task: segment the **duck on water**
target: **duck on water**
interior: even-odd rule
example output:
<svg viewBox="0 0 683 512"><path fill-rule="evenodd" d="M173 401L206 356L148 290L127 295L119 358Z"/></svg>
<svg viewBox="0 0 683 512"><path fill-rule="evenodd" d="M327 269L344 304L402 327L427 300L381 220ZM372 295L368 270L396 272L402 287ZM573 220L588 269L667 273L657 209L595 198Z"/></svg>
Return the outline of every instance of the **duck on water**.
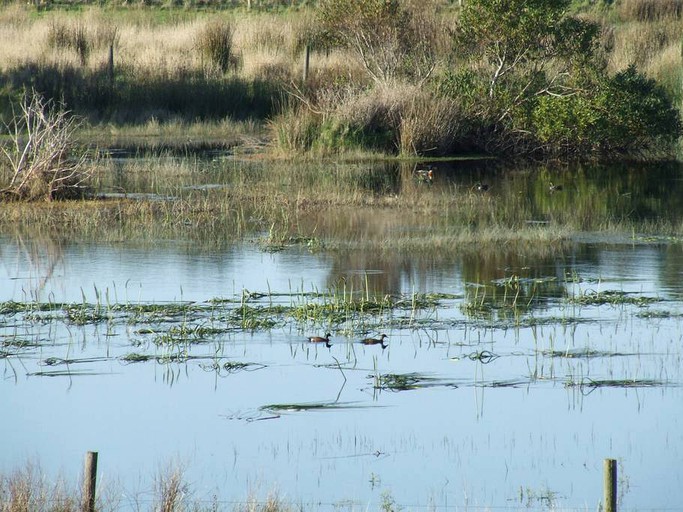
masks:
<svg viewBox="0 0 683 512"><path fill-rule="evenodd" d="M332 346L329 339L331 335L330 333L326 333L324 337L318 336L314 336L307 338L307 341L311 343L325 343L326 347L329 348Z"/></svg>
<svg viewBox="0 0 683 512"><path fill-rule="evenodd" d="M383 350L384 349L388 346L384 341L387 336L386 334L381 334L379 338L365 338L359 342L365 345L381 345Z"/></svg>

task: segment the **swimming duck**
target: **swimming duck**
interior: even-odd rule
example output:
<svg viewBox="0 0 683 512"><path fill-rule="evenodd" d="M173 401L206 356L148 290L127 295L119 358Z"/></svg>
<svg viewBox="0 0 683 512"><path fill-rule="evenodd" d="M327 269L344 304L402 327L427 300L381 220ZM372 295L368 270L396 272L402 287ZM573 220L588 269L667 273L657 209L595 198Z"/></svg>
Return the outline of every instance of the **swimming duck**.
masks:
<svg viewBox="0 0 683 512"><path fill-rule="evenodd" d="M330 333L326 333L324 337L316 336L310 337L306 340L311 343L325 343L326 347L329 348L332 346L329 339L331 335Z"/></svg>
<svg viewBox="0 0 683 512"><path fill-rule="evenodd" d="M381 334L379 339L375 338L366 338L364 339L359 342L365 345L381 345L383 349L387 348L388 344L385 344L384 339L388 337L387 336L386 334Z"/></svg>
<svg viewBox="0 0 683 512"><path fill-rule="evenodd" d="M430 167L426 169L420 169L415 171L416 178L421 182L432 183L433 179L433 168Z"/></svg>

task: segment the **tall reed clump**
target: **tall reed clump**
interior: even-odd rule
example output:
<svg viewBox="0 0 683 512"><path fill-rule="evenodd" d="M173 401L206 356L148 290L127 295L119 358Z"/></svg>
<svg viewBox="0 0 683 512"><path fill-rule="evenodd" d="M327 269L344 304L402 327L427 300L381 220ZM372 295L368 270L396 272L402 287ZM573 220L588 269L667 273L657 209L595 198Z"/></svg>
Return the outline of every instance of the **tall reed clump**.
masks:
<svg viewBox="0 0 683 512"><path fill-rule="evenodd" d="M222 20L217 20L208 23L200 29L196 37L195 44L200 53L207 59L209 63L219 69L222 73L226 73L230 69L237 70L239 63L239 57L235 52L233 41L234 28L230 22Z"/></svg>
<svg viewBox="0 0 683 512"><path fill-rule="evenodd" d="M399 136L399 149L401 154L408 155L439 155L450 154L458 150L467 125L464 112L457 101L451 98L437 95L427 91L422 91L413 97L400 117Z"/></svg>
<svg viewBox="0 0 683 512"><path fill-rule="evenodd" d="M69 24L55 21L49 26L47 37L47 44L50 48L74 51L77 55L82 66L86 66L90 55L96 44L94 37L88 30L84 23Z"/></svg>
<svg viewBox="0 0 683 512"><path fill-rule="evenodd" d="M41 95L34 91L26 95L20 106L21 110L7 127L10 134L11 143L9 147L2 147L2 154L9 169L8 184L0 190L0 199L15 200L48 200L71 199L83 197L86 190L86 183L91 176L91 167L87 165L85 153L76 151L74 134L79 126L80 121L61 106L45 100Z"/></svg>
<svg viewBox="0 0 683 512"><path fill-rule="evenodd" d="M80 510L80 504L77 494L72 490L67 488L66 484L61 480L53 483L47 482L40 473L40 468L29 462L23 469L17 470L8 475L0 475L0 512L36 512L47 511L76 512Z"/></svg>
<svg viewBox="0 0 683 512"><path fill-rule="evenodd" d="M186 510L185 504L189 493L188 486L184 479L184 470L180 467L176 467L160 471L155 483L157 500L154 506L154 510L160 512L173 512Z"/></svg>

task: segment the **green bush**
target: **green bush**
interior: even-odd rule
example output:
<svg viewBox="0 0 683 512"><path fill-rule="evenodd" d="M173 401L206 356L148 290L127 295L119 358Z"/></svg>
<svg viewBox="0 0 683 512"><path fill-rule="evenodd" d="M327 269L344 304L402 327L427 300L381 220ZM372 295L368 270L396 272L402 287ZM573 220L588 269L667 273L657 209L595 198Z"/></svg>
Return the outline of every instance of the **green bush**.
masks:
<svg viewBox="0 0 683 512"><path fill-rule="evenodd" d="M586 93L563 97L545 96L539 99L532 114L532 122L536 136L551 152L562 149L577 152L634 153L651 150L665 150L671 147L681 133L681 123L679 115L662 88L655 81L644 76L632 66L614 76L599 79Z"/></svg>

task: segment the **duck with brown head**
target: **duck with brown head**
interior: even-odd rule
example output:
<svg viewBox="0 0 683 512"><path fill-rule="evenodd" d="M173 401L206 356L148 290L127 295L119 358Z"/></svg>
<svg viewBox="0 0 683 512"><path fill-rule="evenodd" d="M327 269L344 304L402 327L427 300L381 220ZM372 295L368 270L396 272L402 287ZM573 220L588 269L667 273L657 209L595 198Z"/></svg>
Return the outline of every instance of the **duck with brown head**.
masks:
<svg viewBox="0 0 683 512"><path fill-rule="evenodd" d="M329 339L331 335L330 333L326 333L324 337L318 336L314 336L307 338L307 341L311 343L325 343L326 347L329 348L332 346Z"/></svg>
<svg viewBox="0 0 683 512"><path fill-rule="evenodd" d="M434 175L437 167L430 164L425 165L427 166L421 167L416 166L413 170L413 175L416 181L430 185L431 185L434 179Z"/></svg>
<svg viewBox="0 0 683 512"><path fill-rule="evenodd" d="M387 336L386 334L381 334L379 338L365 338L359 342L365 345L381 345L383 349L387 348L388 345L384 342L384 339L388 337Z"/></svg>

